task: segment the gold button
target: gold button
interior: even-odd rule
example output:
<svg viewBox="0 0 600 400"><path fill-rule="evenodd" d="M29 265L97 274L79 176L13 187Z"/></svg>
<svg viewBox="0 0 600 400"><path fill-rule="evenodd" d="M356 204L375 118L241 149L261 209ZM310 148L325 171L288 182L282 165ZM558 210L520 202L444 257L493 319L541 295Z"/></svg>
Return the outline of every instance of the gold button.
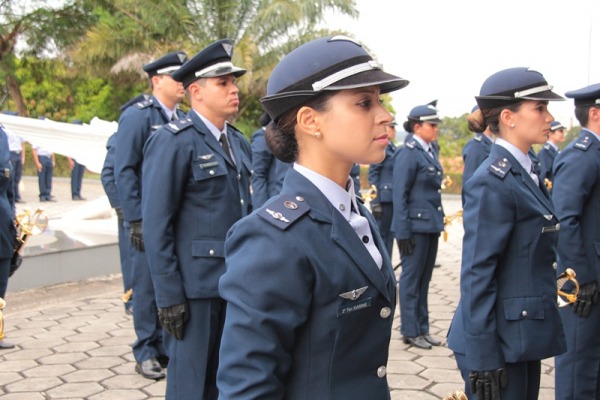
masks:
<svg viewBox="0 0 600 400"><path fill-rule="evenodd" d="M389 307L385 307L381 309L380 313L380 317L384 319L388 318L391 314L391 310Z"/></svg>
<svg viewBox="0 0 600 400"><path fill-rule="evenodd" d="M377 370L377 376L380 378L382 378L386 376L387 371L385 366L380 366Z"/></svg>

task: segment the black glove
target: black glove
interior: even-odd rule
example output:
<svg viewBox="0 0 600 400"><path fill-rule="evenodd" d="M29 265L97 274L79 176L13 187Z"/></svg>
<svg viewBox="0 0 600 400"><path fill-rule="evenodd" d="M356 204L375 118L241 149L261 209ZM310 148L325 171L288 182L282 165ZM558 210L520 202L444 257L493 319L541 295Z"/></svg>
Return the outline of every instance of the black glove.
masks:
<svg viewBox="0 0 600 400"><path fill-rule="evenodd" d="M140 251L144 251L144 244L142 232L142 220L137 220L139 221L134 221L130 222L130 239L133 245L136 249Z"/></svg>
<svg viewBox="0 0 600 400"><path fill-rule="evenodd" d="M371 206L371 212L373 216L376 220L379 220L381 218L382 212L382 207L380 203L373 203L372 201Z"/></svg>
<svg viewBox="0 0 600 400"><path fill-rule="evenodd" d="M121 223L124 221L124 216L123 209L121 207L117 207L116 209L115 207L115 211L120 224Z"/></svg>
<svg viewBox="0 0 600 400"><path fill-rule="evenodd" d="M572 307L574 312L581 317L588 317L591 311L592 305L598 304L599 296L596 281L590 283L584 284L580 286L579 291L577 298Z"/></svg>
<svg viewBox="0 0 600 400"><path fill-rule="evenodd" d="M507 382L507 374L505 368L499 368L501 369L488 371L470 371L469 375L470 387L473 394L477 394L478 400L500 400L500 389L506 388Z"/></svg>
<svg viewBox="0 0 600 400"><path fill-rule="evenodd" d="M404 255L411 255L415 246L415 242L414 239L398 239L397 242L399 250L401 256Z"/></svg>
<svg viewBox="0 0 600 400"><path fill-rule="evenodd" d="M164 329L176 339L181 340L183 339L184 325L189 319L188 307L186 303L163 308L158 307L158 312L159 320Z"/></svg>
<svg viewBox="0 0 600 400"><path fill-rule="evenodd" d="M20 252L15 251L13 254L10 265L9 273L9 277L13 277L11 276L18 270L21 265L22 261L22 256L18 253Z"/></svg>

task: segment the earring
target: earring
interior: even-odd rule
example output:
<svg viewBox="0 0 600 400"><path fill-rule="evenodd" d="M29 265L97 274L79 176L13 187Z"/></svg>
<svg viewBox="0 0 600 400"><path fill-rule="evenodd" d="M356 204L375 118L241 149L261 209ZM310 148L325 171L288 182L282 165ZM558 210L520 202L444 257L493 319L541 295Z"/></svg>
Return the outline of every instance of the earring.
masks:
<svg viewBox="0 0 600 400"><path fill-rule="evenodd" d="M315 132L314 136L318 139L321 139L322 137L322 133L320 131L316 131L318 132Z"/></svg>
<svg viewBox="0 0 600 400"><path fill-rule="evenodd" d="M511 126L511 128L515 128L515 124L513 123Z"/></svg>

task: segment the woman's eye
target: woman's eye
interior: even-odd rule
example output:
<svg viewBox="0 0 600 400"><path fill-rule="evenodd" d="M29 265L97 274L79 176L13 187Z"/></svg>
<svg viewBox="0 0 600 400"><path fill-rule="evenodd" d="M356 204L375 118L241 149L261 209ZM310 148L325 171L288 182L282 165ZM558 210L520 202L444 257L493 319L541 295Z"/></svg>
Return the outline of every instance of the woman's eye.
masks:
<svg viewBox="0 0 600 400"><path fill-rule="evenodd" d="M359 102L358 105L364 108L370 108L370 107L372 103L370 99L366 99Z"/></svg>

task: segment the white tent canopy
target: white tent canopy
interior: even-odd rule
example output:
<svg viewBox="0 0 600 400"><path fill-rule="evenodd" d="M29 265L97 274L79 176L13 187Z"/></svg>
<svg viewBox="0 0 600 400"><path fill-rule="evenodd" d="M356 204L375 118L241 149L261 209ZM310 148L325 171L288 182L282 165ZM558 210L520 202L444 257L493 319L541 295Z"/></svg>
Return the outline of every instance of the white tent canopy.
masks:
<svg viewBox="0 0 600 400"><path fill-rule="evenodd" d="M52 152L76 159L78 163L85 165L88 170L92 172L100 173L103 165L106 153L106 143L110 135L117 131L118 124L94 117L90 123L81 125L77 124L57 122L47 119L38 119L0 114L0 123L8 131L22 138L33 146L38 146Z"/></svg>

